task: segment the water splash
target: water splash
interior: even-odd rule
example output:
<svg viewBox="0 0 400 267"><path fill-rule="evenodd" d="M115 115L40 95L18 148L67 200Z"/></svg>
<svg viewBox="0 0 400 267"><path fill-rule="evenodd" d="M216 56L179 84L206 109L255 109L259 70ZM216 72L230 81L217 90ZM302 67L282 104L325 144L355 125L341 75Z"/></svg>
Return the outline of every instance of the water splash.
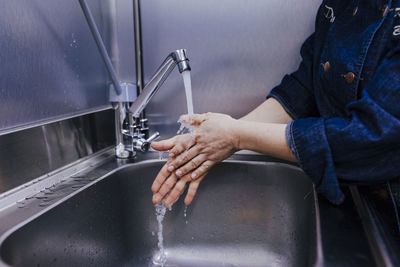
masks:
<svg viewBox="0 0 400 267"><path fill-rule="evenodd" d="M187 216L187 211L188 207L189 206L185 205L183 213L184 213L184 218L188 217Z"/></svg>
<svg viewBox="0 0 400 267"><path fill-rule="evenodd" d="M189 206L185 205L183 213L184 217L186 220L185 219L185 224L188 224L188 220L186 219L187 217L187 211L188 207Z"/></svg>
<svg viewBox="0 0 400 267"><path fill-rule="evenodd" d="M156 254L153 259L153 264L156 266L164 266L167 260L167 256L165 252L163 240L163 225L162 223L166 213L167 207L166 208L163 202L162 203L153 205L155 206L155 212L158 224L158 230L157 234L158 240L158 247L159 251Z"/></svg>
<svg viewBox="0 0 400 267"><path fill-rule="evenodd" d="M168 155L169 151L159 151L159 160L163 160L168 158Z"/></svg>
<svg viewBox="0 0 400 267"><path fill-rule="evenodd" d="M180 120L178 120L178 124L180 124L180 126L177 132L177 135L179 135L187 133L193 134L194 132L194 126L189 125L184 123Z"/></svg>

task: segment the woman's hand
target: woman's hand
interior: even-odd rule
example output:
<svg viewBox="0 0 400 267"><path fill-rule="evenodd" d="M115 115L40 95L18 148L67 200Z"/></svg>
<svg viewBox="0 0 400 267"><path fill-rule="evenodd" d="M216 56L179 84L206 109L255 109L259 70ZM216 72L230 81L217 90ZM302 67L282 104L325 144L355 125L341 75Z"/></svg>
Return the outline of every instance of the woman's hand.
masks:
<svg viewBox="0 0 400 267"><path fill-rule="evenodd" d="M205 114L185 115L181 117L181 122L186 125L192 126L194 130L192 134L177 136L167 140L151 143L154 149L163 151L170 150L168 160L157 176L152 186L153 195L153 203L159 203L168 194L164 202L167 207L177 200L184 190L187 182L190 182L188 193L185 199L185 204L190 204L194 197L200 182L205 176L212 166L228 157L238 150L240 141L236 133L237 121L228 115L212 113Z"/></svg>
<svg viewBox="0 0 400 267"><path fill-rule="evenodd" d="M168 194L165 200L164 204L168 206L178 199L183 192L187 182L190 182L188 193L185 199L185 204L190 204L195 194L200 182L213 165L223 160L231 155L236 151L242 149L250 150L282 159L295 162L296 159L288 145L286 138L286 123L268 123L257 121L236 120L227 115L211 113L181 116L181 120L184 124L192 126L194 130L193 134L178 136L171 139L159 142L153 142L152 147L157 150L170 150L169 159L157 176L153 184L152 189L154 193L153 202L158 204ZM257 117L262 117L259 113Z"/></svg>

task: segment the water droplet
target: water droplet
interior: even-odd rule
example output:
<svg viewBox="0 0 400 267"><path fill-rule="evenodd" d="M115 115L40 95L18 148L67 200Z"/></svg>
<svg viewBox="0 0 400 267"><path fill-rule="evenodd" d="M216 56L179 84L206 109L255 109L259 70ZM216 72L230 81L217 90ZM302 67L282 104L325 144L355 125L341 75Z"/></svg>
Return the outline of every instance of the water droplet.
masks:
<svg viewBox="0 0 400 267"><path fill-rule="evenodd" d="M168 155L169 151L159 151L159 160L163 160L168 158Z"/></svg>

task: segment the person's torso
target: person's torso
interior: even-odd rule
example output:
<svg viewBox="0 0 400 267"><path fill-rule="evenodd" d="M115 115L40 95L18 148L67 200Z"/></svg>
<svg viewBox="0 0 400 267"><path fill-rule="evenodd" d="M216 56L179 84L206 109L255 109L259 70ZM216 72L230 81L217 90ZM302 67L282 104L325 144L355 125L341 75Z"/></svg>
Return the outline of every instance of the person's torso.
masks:
<svg viewBox="0 0 400 267"><path fill-rule="evenodd" d="M336 117L348 117L346 106L350 103L360 98L362 90L369 86L369 90L378 90L369 85L378 67L389 53L400 53L400 50L393 50L400 45L400 0L325 0L320 8L317 17L314 42L313 77L313 87L317 105L320 115L327 118ZM400 210L400 178L390 182L390 192ZM397 222L400 230L400 218ZM400 73L398 79L400 83Z"/></svg>
<svg viewBox="0 0 400 267"><path fill-rule="evenodd" d="M391 48L396 45L400 36L400 0L325 0L321 6L318 13L315 33L313 83L317 106L322 117L346 117L346 105L360 97L362 91L369 83L373 77L377 67Z"/></svg>

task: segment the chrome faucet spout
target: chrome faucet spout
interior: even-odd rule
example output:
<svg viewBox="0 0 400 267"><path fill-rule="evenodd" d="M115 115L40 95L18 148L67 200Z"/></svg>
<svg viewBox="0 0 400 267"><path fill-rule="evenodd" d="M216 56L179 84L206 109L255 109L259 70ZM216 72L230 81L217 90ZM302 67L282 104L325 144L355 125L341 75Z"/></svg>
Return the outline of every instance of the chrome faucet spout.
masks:
<svg viewBox="0 0 400 267"><path fill-rule="evenodd" d="M146 152L150 147L150 143L154 140L159 137L158 131L148 138L149 131L146 118L140 117L143 110L151 99L161 86L175 67L178 66L179 72L190 71L189 59L187 57L185 49L180 49L169 54L139 95L130 107L128 102L119 103L116 114L116 133L117 137L116 156L119 158L130 158L135 156L137 151Z"/></svg>
<svg viewBox="0 0 400 267"><path fill-rule="evenodd" d="M186 53L186 49L181 49L175 51L168 55L161 65L144 88L142 92L135 101L130 108L131 113L135 118L139 118L141 113L148 103L164 82L175 67L177 65L180 73L190 69L189 60Z"/></svg>

